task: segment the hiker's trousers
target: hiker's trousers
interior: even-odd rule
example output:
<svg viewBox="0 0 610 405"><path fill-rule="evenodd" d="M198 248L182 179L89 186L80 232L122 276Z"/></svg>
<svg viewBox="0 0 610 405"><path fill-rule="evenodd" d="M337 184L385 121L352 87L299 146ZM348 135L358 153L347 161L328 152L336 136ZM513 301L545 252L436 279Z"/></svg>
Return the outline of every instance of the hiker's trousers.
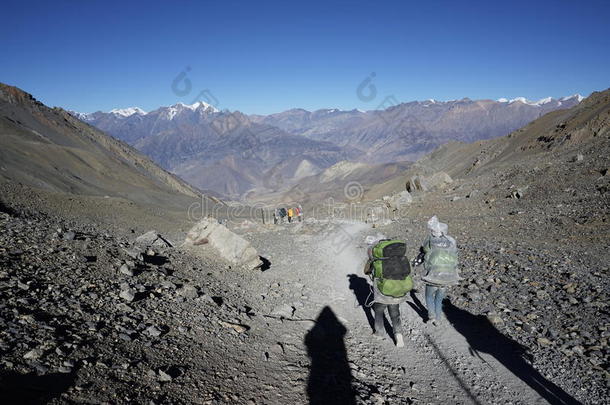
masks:
<svg viewBox="0 0 610 405"><path fill-rule="evenodd" d="M428 312L428 317L431 321L435 319L439 321L442 319L442 302L446 295L446 288L437 286L430 285L426 285L425 290L425 294L426 304Z"/></svg>
<svg viewBox="0 0 610 405"><path fill-rule="evenodd" d="M375 331L383 333L384 329L384 313L386 308L388 308L394 334L398 333L402 333L401 319L400 318L399 304L384 304L375 302L373 306L375 317Z"/></svg>

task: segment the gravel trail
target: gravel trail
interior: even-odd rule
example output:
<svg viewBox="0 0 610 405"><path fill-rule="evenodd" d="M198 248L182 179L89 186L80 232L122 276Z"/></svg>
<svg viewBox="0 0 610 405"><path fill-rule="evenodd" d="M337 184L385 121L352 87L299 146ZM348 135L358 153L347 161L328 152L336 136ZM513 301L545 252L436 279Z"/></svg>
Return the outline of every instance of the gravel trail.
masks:
<svg viewBox="0 0 610 405"><path fill-rule="evenodd" d="M449 306L450 320L438 327L424 323L423 288L421 283L417 284L418 289L401 308L406 344L402 349L396 348L390 338L380 341L371 335L372 310L360 304L370 301L368 285L370 281L362 273L366 252L365 235L375 235L378 231L363 223L355 222L327 223L319 230L306 237L294 226L278 233L278 240L270 236L262 249L268 248L278 257L286 246L298 244L300 252L309 252L310 261L295 258L286 263L281 262L271 268L263 277L280 280L284 283L298 282L304 284L308 293L293 316L316 319L329 310L335 315L338 328L345 328L344 343L345 353L338 355L346 359L351 372L351 382L358 403L481 403L578 403L538 373L507 344L508 339L498 332L480 325L480 319L470 318L454 305ZM318 398L330 398L338 393L330 387L318 387ZM488 351L479 343L486 340L493 346L507 346ZM340 369L325 370L330 374L341 374ZM337 382L330 378L331 386Z"/></svg>

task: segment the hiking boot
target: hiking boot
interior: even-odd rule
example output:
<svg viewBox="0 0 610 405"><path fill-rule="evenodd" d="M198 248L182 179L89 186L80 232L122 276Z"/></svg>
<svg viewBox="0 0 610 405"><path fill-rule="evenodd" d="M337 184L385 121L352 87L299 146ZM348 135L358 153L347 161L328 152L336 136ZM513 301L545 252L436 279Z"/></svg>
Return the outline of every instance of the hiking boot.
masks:
<svg viewBox="0 0 610 405"><path fill-rule="evenodd" d="M378 330L376 330L373 334L373 336L379 339L384 339L386 336L386 334L384 330L382 329Z"/></svg>
<svg viewBox="0 0 610 405"><path fill-rule="evenodd" d="M403 335L399 333L395 335L396 341L396 346L400 348L403 347L404 347Z"/></svg>

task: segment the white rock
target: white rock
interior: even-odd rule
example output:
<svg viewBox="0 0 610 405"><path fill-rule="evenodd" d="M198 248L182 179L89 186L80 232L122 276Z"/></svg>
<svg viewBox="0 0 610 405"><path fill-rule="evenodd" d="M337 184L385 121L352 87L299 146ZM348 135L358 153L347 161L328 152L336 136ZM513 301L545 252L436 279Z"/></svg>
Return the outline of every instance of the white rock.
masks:
<svg viewBox="0 0 610 405"><path fill-rule="evenodd" d="M135 292L132 288L123 290L119 293L119 297L129 302L133 301L135 297Z"/></svg>
<svg viewBox="0 0 610 405"><path fill-rule="evenodd" d="M226 227L213 218L205 218L200 221L189 231L185 240L185 246L195 246L208 245L213 248L218 255L225 260L233 264L240 265L251 269L259 267L263 265L257 252L247 240L231 231Z"/></svg>
<svg viewBox="0 0 610 405"><path fill-rule="evenodd" d="M126 264L125 263L120 266L119 271L122 274L129 276L133 276L134 274L133 270Z"/></svg>

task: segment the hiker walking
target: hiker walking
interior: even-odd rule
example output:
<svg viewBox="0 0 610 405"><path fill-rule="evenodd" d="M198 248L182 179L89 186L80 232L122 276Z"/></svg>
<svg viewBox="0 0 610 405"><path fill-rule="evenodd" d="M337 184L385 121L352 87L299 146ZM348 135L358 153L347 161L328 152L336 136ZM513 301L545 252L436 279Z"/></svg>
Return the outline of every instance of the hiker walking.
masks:
<svg viewBox="0 0 610 405"><path fill-rule="evenodd" d="M428 314L428 321L432 321L432 324L436 326L442 322L442 302L446 295L446 292L449 286L457 284L460 279L458 269L458 258L456 240L447 234L448 228L447 224L439 222L437 216L432 216L427 224L429 234L424 241L420 250L420 254L416 260L418 265L423 263L425 274L422 278L425 284L425 297Z"/></svg>
<svg viewBox="0 0 610 405"><path fill-rule="evenodd" d="M297 211L298 221L301 222L303 221L303 213L302 206L299 204L296 209L297 209Z"/></svg>
<svg viewBox="0 0 610 405"><path fill-rule="evenodd" d="M287 212L288 218L288 222L291 223L294 215L294 209L291 207L289 207Z"/></svg>
<svg viewBox="0 0 610 405"><path fill-rule="evenodd" d="M284 207L280 207L282 208L279 208L279 214L280 222L284 223L284 218L286 217L287 213L285 208Z"/></svg>
<svg viewBox="0 0 610 405"><path fill-rule="evenodd" d="M375 324L374 335L381 338L385 337L384 320L384 313L387 307L391 321L397 347L403 347L404 343L400 315L399 305L406 301L407 295L413 287L413 281L411 277L411 265L406 256L406 244L403 240L386 239L378 242L369 252L369 260L365 268L365 274L370 275L373 283L373 290L374 298L373 305Z"/></svg>

